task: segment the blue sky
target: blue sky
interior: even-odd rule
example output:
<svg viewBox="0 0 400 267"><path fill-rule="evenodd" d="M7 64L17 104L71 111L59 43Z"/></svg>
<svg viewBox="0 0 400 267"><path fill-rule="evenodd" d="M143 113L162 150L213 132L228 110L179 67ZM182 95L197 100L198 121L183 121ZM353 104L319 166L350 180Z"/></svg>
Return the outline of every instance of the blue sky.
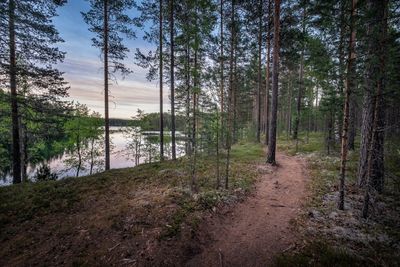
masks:
<svg viewBox="0 0 400 267"><path fill-rule="evenodd" d="M65 42L58 45L62 51L67 52L64 62L57 66L61 71L65 72L64 76L71 86L70 93L70 100L74 100L87 105L90 109L104 114L104 92L102 62L100 58L100 51L92 46L91 39L94 35L87 30L87 26L83 20L80 12L89 10L89 4L83 0L69 0L67 4L58 10L59 16L54 19L55 25ZM129 118L135 115L137 109L139 108L147 112L155 112L159 110L158 86L156 81L149 83L145 77L147 71L136 66L133 62L133 53L137 48L144 49L149 49L150 45L142 40L142 35L140 30L136 29L137 39L133 40L127 40L126 44L131 51L125 63L135 72L123 80L119 79L117 83L113 83L110 88L110 116L114 118ZM169 101L167 92L165 93L164 100L165 105L164 110L168 110ZM135 16L135 11L131 11L131 15Z"/></svg>

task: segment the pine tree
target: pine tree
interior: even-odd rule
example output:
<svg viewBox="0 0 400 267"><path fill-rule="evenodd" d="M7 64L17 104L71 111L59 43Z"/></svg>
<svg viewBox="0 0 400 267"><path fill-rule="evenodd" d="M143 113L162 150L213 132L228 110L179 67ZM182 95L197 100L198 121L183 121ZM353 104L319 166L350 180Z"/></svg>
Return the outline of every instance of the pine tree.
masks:
<svg viewBox="0 0 400 267"><path fill-rule="evenodd" d="M384 99L385 85L386 63L387 32L388 0L382 1L367 1L367 8L369 21L367 31L367 44L368 50L365 86L365 90L374 93L372 111L373 115L372 121L373 125L370 134L371 135L367 157L367 172L365 193L362 214L364 218L368 218L370 195L376 192L382 192L384 183L384 155L383 151L384 143L385 114ZM363 137L366 137L366 133L364 133Z"/></svg>
<svg viewBox="0 0 400 267"><path fill-rule="evenodd" d="M268 149L267 158L267 163L276 164L276 160L275 156L276 152L276 143L277 121L278 97L279 70L279 66L280 36L280 0L274 0L274 37L273 60L272 88L271 111L271 117L269 133Z"/></svg>
<svg viewBox="0 0 400 267"><path fill-rule="evenodd" d="M263 32L262 28L263 24L262 22L263 14L263 1L259 0L258 6L259 10L258 19L258 58L257 79L258 88L257 91L257 134L256 136L257 142L260 142L261 128L261 120L262 112L261 114L262 106L262 100L261 96L262 92L262 84L263 86L262 77L262 42L263 38L262 32Z"/></svg>
<svg viewBox="0 0 400 267"><path fill-rule="evenodd" d="M234 70L234 56L235 38L236 34L235 30L235 8L236 2L235 0L231 0L231 11L230 9L231 14L230 23L231 23L230 34L231 34L230 39L230 45L229 68L229 85L228 92L227 115L227 131L226 142L227 154L226 159L225 182L225 189L228 189L229 185L230 156L231 151L232 139L232 128L234 132L233 121L235 117L234 112L235 114L234 107L234 89L235 83L234 75L235 77Z"/></svg>
<svg viewBox="0 0 400 267"><path fill-rule="evenodd" d="M350 22L350 33L348 54L347 73L346 81L345 98L343 117L343 129L341 149L341 157L340 178L339 193L338 208L342 211L344 208L345 181L346 173L347 158L348 148L348 136L350 105L350 98L354 87L355 77L355 39L356 35L355 30L355 18L356 12L357 0L352 0L352 4Z"/></svg>
<svg viewBox="0 0 400 267"><path fill-rule="evenodd" d="M296 141L296 145L298 145L298 138L299 126L301 114L301 105L303 96L304 86L304 58L306 34L306 7L304 1L302 2L303 8L302 20L301 52L300 60L299 81L298 93L297 98L296 111L296 115L294 123L293 135L293 139L297 140Z"/></svg>
<svg viewBox="0 0 400 267"><path fill-rule="evenodd" d="M265 121L266 127L265 132L266 136L265 139L265 143L268 147L269 137L269 128L270 128L269 124L270 120L269 121L270 113L270 67L271 37L271 5L272 7L271 1L273 0L268 0L267 25L267 37L266 42L267 48L266 46L267 51L266 58L266 83L265 104L265 117L266 123Z"/></svg>
<svg viewBox="0 0 400 267"><path fill-rule="evenodd" d="M132 71L124 65L123 61L127 56L129 49L124 45L122 35L124 35L128 38L134 38L135 34L132 28L134 22L125 12L134 7L134 1L124 0L87 0L90 4L91 8L87 13L82 12L83 19L89 26L89 30L97 35L92 40L92 45L100 50L103 56L104 70L104 92L105 124L105 169L110 170L110 142L109 119L109 90L110 74L119 73L124 77Z"/></svg>
<svg viewBox="0 0 400 267"><path fill-rule="evenodd" d="M174 4L174 0L169 0L169 10L170 14L169 18L170 36L170 76L171 104L171 121L172 126L171 131L172 153L172 159L176 161L176 139L175 112L175 68L174 70L175 64L174 41L175 36L174 35L174 10L175 6Z"/></svg>
<svg viewBox="0 0 400 267"><path fill-rule="evenodd" d="M20 183L23 169L21 158L24 158L25 152L21 153L22 142L25 138L21 138L20 134L23 133L21 126L21 104L26 100L21 97L21 93L18 87L23 81L28 84L32 94L36 94L41 101L46 101L46 99L54 99L58 96L67 94L68 88L62 77L62 73L51 66L64 59L64 53L53 45L63 41L60 37L52 22L52 18L56 15L56 9L67 1L48 1L40 0L36 1L28 0L20 1L10 0L0 2L1 14L2 18L0 22L1 34L0 51L1 49L1 61L0 65L1 73L5 74L6 79L1 78L1 84L9 84L10 89L12 130L13 183Z"/></svg>
<svg viewBox="0 0 400 267"><path fill-rule="evenodd" d="M163 103L163 0L159 0L159 75L160 105L160 158L162 161L164 158L164 124Z"/></svg>

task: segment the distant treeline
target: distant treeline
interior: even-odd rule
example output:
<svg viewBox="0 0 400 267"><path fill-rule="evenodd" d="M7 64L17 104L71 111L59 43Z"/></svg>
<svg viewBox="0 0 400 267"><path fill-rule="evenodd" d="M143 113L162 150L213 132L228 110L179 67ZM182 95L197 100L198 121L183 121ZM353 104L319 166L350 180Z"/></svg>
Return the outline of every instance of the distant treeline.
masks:
<svg viewBox="0 0 400 267"><path fill-rule="evenodd" d="M125 120L121 119L121 124L124 121L129 124L126 125L136 126L141 126L142 130L149 131L159 131L160 129L159 124L160 126L160 113L147 113L149 114L144 114L138 118L134 118L133 120ZM176 115L175 117L176 123L176 130L179 131L184 131L185 129L185 117L180 115ZM171 114L165 112L163 116L164 120L164 129L171 129ZM113 125L113 121L109 121L112 126L123 126L121 125Z"/></svg>

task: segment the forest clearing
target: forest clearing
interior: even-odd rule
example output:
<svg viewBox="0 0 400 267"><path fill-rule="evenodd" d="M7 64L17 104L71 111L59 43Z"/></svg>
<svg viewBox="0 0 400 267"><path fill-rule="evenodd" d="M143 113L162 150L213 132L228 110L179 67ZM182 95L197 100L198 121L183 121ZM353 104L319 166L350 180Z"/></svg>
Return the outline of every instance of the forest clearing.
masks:
<svg viewBox="0 0 400 267"><path fill-rule="evenodd" d="M0 5L0 266L216 266L400 266L400 101L400 0L76 0L1 0Z"/></svg>

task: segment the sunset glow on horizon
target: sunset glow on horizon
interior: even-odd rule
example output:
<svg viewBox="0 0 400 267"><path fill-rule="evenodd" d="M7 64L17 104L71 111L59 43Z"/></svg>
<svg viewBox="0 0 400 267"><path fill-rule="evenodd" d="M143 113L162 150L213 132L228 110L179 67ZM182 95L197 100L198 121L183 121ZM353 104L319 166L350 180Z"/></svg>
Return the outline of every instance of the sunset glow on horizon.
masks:
<svg viewBox="0 0 400 267"><path fill-rule="evenodd" d="M55 25L65 42L58 45L61 51L66 52L65 61L56 65L64 74L64 78L70 84L69 96L68 100L72 100L86 105L92 110L104 115L104 93L103 63L100 56L100 52L97 48L93 47L91 39L94 35L90 32L81 15L80 11L87 11L89 8L88 3L84 1L69 1L66 5L60 8L58 14L60 15L54 19ZM126 40L125 42L130 50L126 64L133 72L133 73L124 78L117 76L117 81L110 81L110 117L115 118L130 118L136 114L137 109L143 110L147 113L155 112L159 112L159 105L158 80L150 82L146 79L147 70L136 66L133 60L133 54L137 47L144 51L155 48L142 40L142 34L140 30L136 30L137 38L133 40ZM167 86L164 95L164 110L168 111L169 103ZM136 15L132 10L132 18Z"/></svg>

